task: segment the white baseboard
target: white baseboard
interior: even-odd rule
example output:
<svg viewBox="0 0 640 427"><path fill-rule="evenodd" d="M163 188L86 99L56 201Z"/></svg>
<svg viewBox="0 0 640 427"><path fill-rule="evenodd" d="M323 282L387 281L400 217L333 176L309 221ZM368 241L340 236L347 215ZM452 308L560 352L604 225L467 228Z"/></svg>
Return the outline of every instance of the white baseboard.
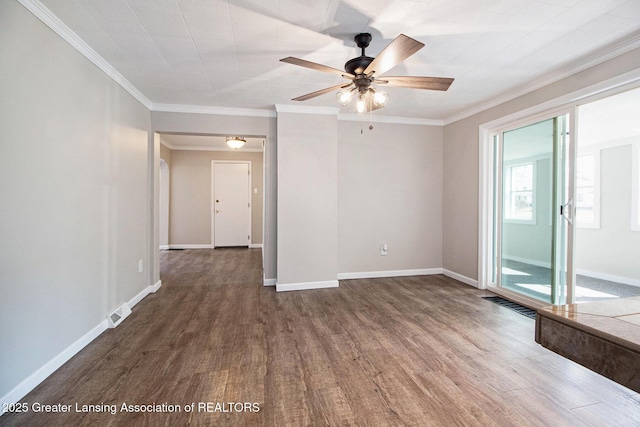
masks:
<svg viewBox="0 0 640 427"><path fill-rule="evenodd" d="M8 393L0 399L0 407L5 404L17 403L32 390L90 343L108 328L108 321L105 317L103 321L56 356L24 380ZM131 309L145 297L151 293L155 293L162 285L160 280L153 285L148 286L135 296L127 303ZM0 416L3 414L0 409Z"/></svg>
<svg viewBox="0 0 640 427"><path fill-rule="evenodd" d="M160 249L214 249L214 246L210 244L174 244L166 246L161 246ZM263 244L251 244L247 247L252 248L259 249L263 248Z"/></svg>
<svg viewBox="0 0 640 427"><path fill-rule="evenodd" d="M150 293L151 293L151 290L152 286L148 286L135 296L128 302L130 308L132 308L136 305Z"/></svg>
<svg viewBox="0 0 640 427"><path fill-rule="evenodd" d="M269 279L263 278L263 286L276 286L276 283L277 279Z"/></svg>
<svg viewBox="0 0 640 427"><path fill-rule="evenodd" d="M48 362L24 380L8 393L0 399L0 405L10 404L19 402L25 396L49 376L106 330L108 329L106 317L104 320ZM2 414L0 409L0 415Z"/></svg>
<svg viewBox="0 0 640 427"><path fill-rule="evenodd" d="M169 245L169 249L214 249L213 245L209 244L177 244L173 245Z"/></svg>
<svg viewBox="0 0 640 427"><path fill-rule="evenodd" d="M505 256L502 258L509 260L523 263L536 266L547 268L551 268L551 263L548 261L542 261L524 258L523 257L511 256Z"/></svg>
<svg viewBox="0 0 640 427"><path fill-rule="evenodd" d="M446 276L471 286L478 288L478 281L446 269L442 269L442 273Z"/></svg>
<svg viewBox="0 0 640 427"><path fill-rule="evenodd" d="M160 280L154 284L149 286L144 289L130 300L128 303L130 308L132 308L148 295L151 293L155 293L160 288L162 284L161 280Z"/></svg>
<svg viewBox="0 0 640 427"><path fill-rule="evenodd" d="M166 250L170 249L170 245L159 245L159 250Z"/></svg>
<svg viewBox="0 0 640 427"><path fill-rule="evenodd" d="M140 291L140 293L129 300L129 307L133 308L137 304L144 299L147 295L156 293L162 285L162 280L158 280L155 285L151 285L147 287Z"/></svg>
<svg viewBox="0 0 640 427"><path fill-rule="evenodd" d="M427 275L442 274L442 268L429 268L427 269L396 270L388 271L358 272L346 273L339 273L337 277L340 280L357 279L380 278L392 277L411 276Z"/></svg>
<svg viewBox="0 0 640 427"><path fill-rule="evenodd" d="M299 283L285 284L280 284L276 283L276 292L306 290L328 288L332 288L340 286L338 280L332 280L330 281L306 282Z"/></svg>
<svg viewBox="0 0 640 427"><path fill-rule="evenodd" d="M631 278L604 273L591 271L580 268L576 268L576 274L586 276L597 279L603 280L634 286L640 287L640 280Z"/></svg>

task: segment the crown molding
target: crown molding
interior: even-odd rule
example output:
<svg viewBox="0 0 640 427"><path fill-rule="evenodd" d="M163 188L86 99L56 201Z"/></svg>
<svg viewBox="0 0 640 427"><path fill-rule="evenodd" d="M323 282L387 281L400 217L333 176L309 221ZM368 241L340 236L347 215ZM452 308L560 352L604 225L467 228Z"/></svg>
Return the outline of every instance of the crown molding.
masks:
<svg viewBox="0 0 640 427"><path fill-rule="evenodd" d="M194 114L226 115L233 116L258 117L263 117L272 118L276 117L276 112L272 110L260 109L239 108L195 105L167 104L152 103L150 106L150 111L155 112L187 113Z"/></svg>
<svg viewBox="0 0 640 427"><path fill-rule="evenodd" d="M336 107L327 107L305 106L300 106L280 104L275 104L275 109L277 113L289 113L308 114L329 115L333 115L337 116L339 109Z"/></svg>
<svg viewBox="0 0 640 427"><path fill-rule="evenodd" d="M339 113L339 108L335 107L317 107L276 104L275 108L277 112L307 114L316 114L337 115L337 120L344 121L369 122L378 123L407 124L435 126L443 126L444 122L440 120L393 116L380 116Z"/></svg>
<svg viewBox="0 0 640 427"><path fill-rule="evenodd" d="M394 116L382 116L351 114L342 113L338 115L338 120L343 121L368 122L379 123L404 124L431 126L444 126L444 120L417 118Z"/></svg>
<svg viewBox="0 0 640 427"><path fill-rule="evenodd" d="M546 75L514 90L446 118L443 122L444 126L450 124L507 102L559 81L636 49L640 47L640 32L636 32L622 41L615 43L604 49L586 56L580 60L560 69Z"/></svg>
<svg viewBox="0 0 640 427"><path fill-rule="evenodd" d="M152 103L149 99L45 6L38 0L16 0L24 7L113 80L151 112L166 112L258 117L275 118L279 112L307 114L319 114L336 115L338 120L383 123L410 124L433 126L442 126L450 124L507 102L624 54L640 47L640 32L635 33L629 37L598 52L587 56L580 60L507 93L450 116L444 120L388 116L366 116L339 113L339 108L327 107L313 107L276 104L275 111L268 109L257 109Z"/></svg>
<svg viewBox="0 0 640 427"><path fill-rule="evenodd" d="M119 85L145 107L149 110L152 103L131 83L83 40L38 0L18 0L18 2L63 39L67 42Z"/></svg>
<svg viewBox="0 0 640 427"><path fill-rule="evenodd" d="M219 152L255 152L262 153L263 150L255 148L242 148L237 150L235 149L224 147L219 147L197 146L179 146L167 144L163 144L168 148L175 151L196 151Z"/></svg>

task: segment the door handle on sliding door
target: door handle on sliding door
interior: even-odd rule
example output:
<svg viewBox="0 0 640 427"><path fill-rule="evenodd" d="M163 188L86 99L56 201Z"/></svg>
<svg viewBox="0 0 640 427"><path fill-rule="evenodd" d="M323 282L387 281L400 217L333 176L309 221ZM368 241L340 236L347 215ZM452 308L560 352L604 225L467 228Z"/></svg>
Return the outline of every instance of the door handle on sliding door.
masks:
<svg viewBox="0 0 640 427"><path fill-rule="evenodd" d="M566 221L570 224L572 224L573 215L572 214L571 210L573 201L571 199L565 204L560 206L560 213Z"/></svg>

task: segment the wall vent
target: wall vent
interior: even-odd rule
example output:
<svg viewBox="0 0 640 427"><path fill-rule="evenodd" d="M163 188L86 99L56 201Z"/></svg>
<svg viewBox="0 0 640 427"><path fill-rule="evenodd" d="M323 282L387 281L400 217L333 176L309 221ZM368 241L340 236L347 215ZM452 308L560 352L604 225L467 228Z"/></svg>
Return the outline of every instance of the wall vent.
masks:
<svg viewBox="0 0 640 427"><path fill-rule="evenodd" d="M124 303L111 313L107 316L108 324L108 328L114 328L120 324L123 320L131 314L131 309L128 303Z"/></svg>

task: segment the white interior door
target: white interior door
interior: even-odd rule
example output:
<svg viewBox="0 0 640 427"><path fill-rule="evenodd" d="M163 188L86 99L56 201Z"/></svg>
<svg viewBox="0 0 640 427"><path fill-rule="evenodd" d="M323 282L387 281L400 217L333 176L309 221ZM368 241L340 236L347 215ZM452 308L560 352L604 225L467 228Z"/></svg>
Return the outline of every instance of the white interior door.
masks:
<svg viewBox="0 0 640 427"><path fill-rule="evenodd" d="M251 237L250 192L250 166L248 162L217 162L212 162L213 170L213 192L212 196L213 204L213 237L214 247L249 246Z"/></svg>

